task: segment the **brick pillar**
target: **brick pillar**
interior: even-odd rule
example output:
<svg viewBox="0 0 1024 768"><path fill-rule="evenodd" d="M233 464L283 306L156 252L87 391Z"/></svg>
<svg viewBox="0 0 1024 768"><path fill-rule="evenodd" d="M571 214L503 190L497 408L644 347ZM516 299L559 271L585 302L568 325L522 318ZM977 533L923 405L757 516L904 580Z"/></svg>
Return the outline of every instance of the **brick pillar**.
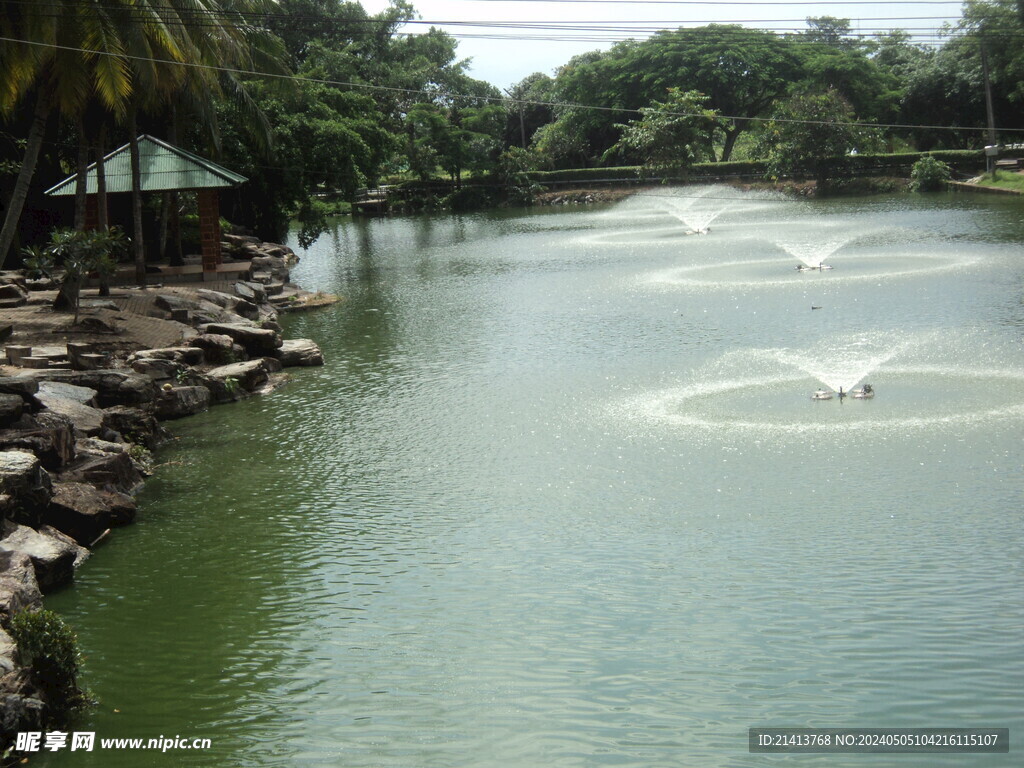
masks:
<svg viewBox="0 0 1024 768"><path fill-rule="evenodd" d="M219 222L219 195L217 189L199 189L198 194L198 207L203 271L216 271L218 265L222 263L221 252L221 234Z"/></svg>
<svg viewBox="0 0 1024 768"><path fill-rule="evenodd" d="M85 230L93 231L98 229L98 202L96 194L91 194L86 196L85 225Z"/></svg>

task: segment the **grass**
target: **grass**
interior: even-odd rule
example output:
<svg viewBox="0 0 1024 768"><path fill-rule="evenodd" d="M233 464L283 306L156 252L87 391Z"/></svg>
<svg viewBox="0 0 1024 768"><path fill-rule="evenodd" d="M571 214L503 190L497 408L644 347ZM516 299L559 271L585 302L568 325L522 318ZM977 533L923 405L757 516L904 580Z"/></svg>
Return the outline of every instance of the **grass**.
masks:
<svg viewBox="0 0 1024 768"><path fill-rule="evenodd" d="M993 186L1003 188L1012 189L1024 193L1024 174L1015 172L1000 170L996 172L996 179L994 180L987 176L979 183L985 186Z"/></svg>

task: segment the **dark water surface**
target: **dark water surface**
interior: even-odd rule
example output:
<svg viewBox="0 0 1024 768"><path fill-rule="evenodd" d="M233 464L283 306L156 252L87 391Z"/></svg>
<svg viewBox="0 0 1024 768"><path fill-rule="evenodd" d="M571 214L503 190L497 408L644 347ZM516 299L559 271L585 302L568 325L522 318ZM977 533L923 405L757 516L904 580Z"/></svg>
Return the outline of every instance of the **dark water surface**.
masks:
<svg viewBox="0 0 1024 768"><path fill-rule="evenodd" d="M103 703L75 727L105 737L211 738L210 751L68 751L32 760L45 766L496 766L1015 766L1024 722L1024 606L1021 437L1024 420L1024 208L1017 198L908 197L806 202L751 196L726 188L690 188L637 196L613 207L340 222L307 253L293 275L301 284L345 297L333 308L286 319L288 336L314 338L325 348L326 367L301 371L279 392L172 425L181 439L157 458L168 463L141 493L139 524L116 532L81 571L78 585L48 601L80 631L90 685ZM820 726L1009 727L1015 755L749 755L746 728L756 725ZM811 402L813 389L873 383L875 400ZM800 273L793 267L826 254L833 271ZM683 234L711 223L708 236Z"/></svg>

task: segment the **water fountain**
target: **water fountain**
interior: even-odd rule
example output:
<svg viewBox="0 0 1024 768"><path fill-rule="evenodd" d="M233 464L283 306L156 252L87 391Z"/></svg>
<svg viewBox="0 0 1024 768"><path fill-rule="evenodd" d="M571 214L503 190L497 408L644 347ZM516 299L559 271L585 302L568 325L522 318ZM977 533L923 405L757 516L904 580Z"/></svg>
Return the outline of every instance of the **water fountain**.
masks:
<svg viewBox="0 0 1024 768"><path fill-rule="evenodd" d="M802 264L797 267L798 270L820 270L833 268L823 263L837 251L858 237L854 234L847 234L823 240L815 238L775 240L775 244L799 260Z"/></svg>
<svg viewBox="0 0 1024 768"><path fill-rule="evenodd" d="M705 234L709 232L711 223L731 207L731 203L717 204L709 209L701 210L694 210L695 204L705 200L715 187L703 187L696 193L686 197L667 196L666 200L669 205L668 212L689 228L687 234Z"/></svg>
<svg viewBox="0 0 1024 768"><path fill-rule="evenodd" d="M875 332L815 344L806 349L782 348L756 348L731 351L693 372L689 382L632 398L626 408L644 421L689 429L710 439L725 439L731 434L745 441L752 436L775 440L817 434L870 435L872 439L903 436L912 431L953 427L961 430L969 426L1024 418L1024 371L1003 366L1005 355L992 348L973 364L964 363L965 350L975 351L982 345L965 335L951 340L938 333L902 334ZM885 398L873 399L874 388L867 382L877 380L884 388ZM846 399L847 407L836 407Z"/></svg>
<svg viewBox="0 0 1024 768"><path fill-rule="evenodd" d="M854 339L826 344L811 352L787 349L765 350L766 354L772 355L782 363L799 369L812 376L833 392L852 392L855 387L880 367L905 351L908 342L904 340L894 340L884 334L863 335Z"/></svg>

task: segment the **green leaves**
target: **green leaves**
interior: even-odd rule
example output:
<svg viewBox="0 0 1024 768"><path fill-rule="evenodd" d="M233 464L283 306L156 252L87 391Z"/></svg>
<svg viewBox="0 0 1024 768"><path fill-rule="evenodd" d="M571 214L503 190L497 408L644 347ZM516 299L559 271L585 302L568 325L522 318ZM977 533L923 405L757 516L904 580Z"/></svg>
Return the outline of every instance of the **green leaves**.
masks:
<svg viewBox="0 0 1024 768"><path fill-rule="evenodd" d="M30 667L37 683L44 694L53 719L57 723L71 710L88 703L88 694L78 686L81 663L81 658L75 634L59 615L49 610L41 610L36 612L24 611L15 616L10 623L10 633L15 642L22 663Z"/></svg>
<svg viewBox="0 0 1024 768"><path fill-rule="evenodd" d="M872 147L878 140L877 131L869 126L855 125L856 116L850 104L834 88L825 91L803 93L780 103L760 135L759 153L768 159L768 176L775 179L785 176L810 176L824 186L830 177L845 167L844 158L853 150L864 151Z"/></svg>
<svg viewBox="0 0 1024 768"><path fill-rule="evenodd" d="M720 122L715 111L706 107L709 98L697 91L682 92L677 88L671 88L666 102L654 102L653 107L640 109L642 118L622 127L622 138L610 151L629 157L632 153L639 156L646 168L657 174L667 176L679 173L695 163L713 156L712 141Z"/></svg>
<svg viewBox="0 0 1024 768"><path fill-rule="evenodd" d="M924 155L914 165L911 172L912 184L912 190L917 191L937 191L945 188L951 177L951 171L948 165L930 155Z"/></svg>

